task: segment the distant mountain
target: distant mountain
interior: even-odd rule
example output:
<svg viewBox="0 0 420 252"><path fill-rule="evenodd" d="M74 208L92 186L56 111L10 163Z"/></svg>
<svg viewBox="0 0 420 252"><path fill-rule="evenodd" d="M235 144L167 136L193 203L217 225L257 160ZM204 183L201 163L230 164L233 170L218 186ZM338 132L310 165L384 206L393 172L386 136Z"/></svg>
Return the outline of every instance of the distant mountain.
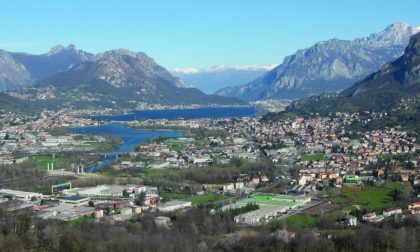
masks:
<svg viewBox="0 0 420 252"><path fill-rule="evenodd" d="M40 82L35 86L38 88L47 88L53 91L53 98L51 98L51 103L55 101L72 106L80 106L84 107L89 106L126 107L135 108L139 103L150 104L175 105L188 104L200 104L204 105L217 104L242 104L239 100L225 97L210 95L206 95L200 91L194 88L184 88L181 80L171 75L166 69L159 65L151 58L144 53L136 53L128 50L120 49L106 52L95 56L93 61L87 61L73 67L68 70L46 79Z"/></svg>
<svg viewBox="0 0 420 252"><path fill-rule="evenodd" d="M273 68L277 65L257 65L255 66L245 66L235 67L219 66L203 69L189 68L179 69L175 69L171 71L172 74L182 79L187 86L191 86L199 89L206 93L211 94L222 88L229 86L234 86L244 84L249 82L262 75Z"/></svg>
<svg viewBox="0 0 420 252"><path fill-rule="evenodd" d="M33 83L33 79L30 73L23 64L16 61L11 54L5 51L0 51L0 91L17 89L31 84Z"/></svg>
<svg viewBox="0 0 420 252"><path fill-rule="evenodd" d="M74 45L70 45L66 47L59 45L52 48L48 53L39 55L34 55L23 53L10 53L16 60L24 65L28 70L31 74L35 80L40 80L53 75L67 70L73 66L83 62L92 60L94 55L94 54L86 52L81 50L77 50Z"/></svg>
<svg viewBox="0 0 420 252"><path fill-rule="evenodd" d="M35 55L23 53L0 51L0 91L19 89L33 84L38 81L66 70L82 62L92 60L94 55L81 50L77 50L74 45L69 45L68 47L58 46L53 47L47 54Z"/></svg>
<svg viewBox="0 0 420 252"><path fill-rule="evenodd" d="M307 113L312 112L326 113L338 111L360 111L371 110L375 111L382 110L390 111L402 102L408 98L415 98L420 96L420 33L412 36L409 43L401 57L390 63L385 64L376 72L371 74L364 79L356 83L351 87L338 94L326 94L315 96L293 103L287 110Z"/></svg>
<svg viewBox="0 0 420 252"><path fill-rule="evenodd" d="M231 87L220 90L217 94L230 97L236 97L248 101L270 99L285 99L306 97L328 91L336 92L342 90L351 86L354 82L363 78L368 74L377 70L385 63L396 59L403 53L404 49L408 43L410 36L420 31L420 27L413 27L407 24L401 23L396 23L387 27L384 31L372 34L368 37L356 39L352 41L335 39L320 42L307 49L299 50L294 54L285 58L282 64L262 76L247 84L235 87Z"/></svg>

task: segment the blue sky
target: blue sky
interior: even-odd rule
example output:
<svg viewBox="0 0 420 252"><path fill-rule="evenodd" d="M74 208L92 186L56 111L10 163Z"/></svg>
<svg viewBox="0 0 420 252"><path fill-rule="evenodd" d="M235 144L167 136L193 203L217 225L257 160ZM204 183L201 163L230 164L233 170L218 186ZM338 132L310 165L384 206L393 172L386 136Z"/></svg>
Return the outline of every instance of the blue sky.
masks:
<svg viewBox="0 0 420 252"><path fill-rule="evenodd" d="M23 51L33 53L44 53L57 44L74 44L79 48L96 53L115 48L125 48L146 53L152 57L160 64L168 68L183 67L207 67L217 65L227 65L231 66L281 63L284 57L302 48L308 47L318 41L332 38L351 39L382 30L389 24L398 21L420 26L420 1L360 0L345 1L331 0L240 0L140 0L136 1L76 0L48 0L36 1L10 0L0 2L0 48L11 51Z"/></svg>

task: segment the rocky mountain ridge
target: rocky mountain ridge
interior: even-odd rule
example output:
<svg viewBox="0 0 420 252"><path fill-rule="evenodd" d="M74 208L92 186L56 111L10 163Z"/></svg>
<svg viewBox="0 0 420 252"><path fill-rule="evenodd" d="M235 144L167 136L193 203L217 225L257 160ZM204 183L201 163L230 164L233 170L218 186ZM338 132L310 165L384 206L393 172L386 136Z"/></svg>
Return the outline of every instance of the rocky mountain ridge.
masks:
<svg viewBox="0 0 420 252"><path fill-rule="evenodd" d="M299 50L294 54L286 57L282 64L260 77L244 85L222 89L217 94L230 97L234 97L249 101L269 99L292 99L305 97L329 91L336 92L349 87L356 81L377 70L385 63L396 59L403 53L410 36L420 31L420 27L413 27L407 24L401 23L396 23L387 27L384 31L372 34L368 37L356 39L351 41L347 40L333 39L317 43L310 48Z"/></svg>
<svg viewBox="0 0 420 252"><path fill-rule="evenodd" d="M13 90L20 89L34 84L38 81L69 69L74 66L83 62L93 60L93 54L77 49L73 44L66 47L59 45L53 47L48 53L37 55L19 52L14 52L0 51L0 91Z"/></svg>
<svg viewBox="0 0 420 252"><path fill-rule="evenodd" d="M325 94L314 96L292 103L287 111L295 111L307 113L328 113L338 111L342 112L349 111L349 112L370 110L375 111L390 111L406 99L413 99L420 96L420 32L411 37L408 45L405 50L403 55L394 61L383 65L379 70L369 75L349 88L337 94Z"/></svg>
<svg viewBox="0 0 420 252"><path fill-rule="evenodd" d="M54 99L70 106L78 106L84 102L87 106L91 106L126 107L134 108L140 104L184 105L189 104L211 105L216 104L244 104L238 100L224 97L211 95L206 95L197 89L191 88L184 88L181 80L171 75L171 73L157 63L151 58L144 53L138 53L123 49L117 49L108 51L95 56L93 61L87 61L73 67L68 70L48 78L40 82L35 86L38 88L49 88L54 91Z"/></svg>

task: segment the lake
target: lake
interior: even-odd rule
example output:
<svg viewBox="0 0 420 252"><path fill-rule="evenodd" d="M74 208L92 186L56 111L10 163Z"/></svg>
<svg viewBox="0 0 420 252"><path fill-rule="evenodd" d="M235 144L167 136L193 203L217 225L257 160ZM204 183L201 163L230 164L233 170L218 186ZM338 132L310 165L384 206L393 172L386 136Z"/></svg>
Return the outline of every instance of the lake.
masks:
<svg viewBox="0 0 420 252"><path fill-rule="evenodd" d="M139 110L129 114L119 115L106 115L92 116L92 118L100 120L121 121L128 121L146 119L181 119L179 118L187 119L210 118L218 118L241 117L252 117L256 116L258 112L255 107L224 107L216 108L211 107L207 108L187 109L174 109L152 110Z"/></svg>
<svg viewBox="0 0 420 252"><path fill-rule="evenodd" d="M112 163L117 158L115 153L128 152L134 151L135 148L139 143L159 137L166 137L170 138L183 137L183 131L165 130L140 130L123 126L119 124L111 124L109 125L96 126L82 127L72 128L72 131L76 133L86 134L105 135L113 135L120 138L122 142L118 147L108 154L107 153L107 158L103 157L100 160L97 164L85 168L85 172L93 172L104 167L105 166Z"/></svg>

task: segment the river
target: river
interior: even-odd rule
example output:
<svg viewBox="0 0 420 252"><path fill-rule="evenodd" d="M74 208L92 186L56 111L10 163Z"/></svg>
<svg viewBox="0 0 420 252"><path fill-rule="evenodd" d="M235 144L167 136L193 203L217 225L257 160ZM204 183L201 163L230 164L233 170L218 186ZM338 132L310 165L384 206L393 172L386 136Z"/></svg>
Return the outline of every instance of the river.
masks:
<svg viewBox="0 0 420 252"><path fill-rule="evenodd" d="M116 153L124 153L134 151L135 147L140 143L145 141L159 137L183 137L183 131L165 130L141 130L130 128L120 124L110 124L108 125L96 126L82 127L72 128L72 131L76 133L88 134L103 135L113 135L121 139L122 143L118 147L107 154L106 159L104 155L100 158L99 162L95 164L85 168L85 172L89 173L94 172L115 161L117 157Z"/></svg>

